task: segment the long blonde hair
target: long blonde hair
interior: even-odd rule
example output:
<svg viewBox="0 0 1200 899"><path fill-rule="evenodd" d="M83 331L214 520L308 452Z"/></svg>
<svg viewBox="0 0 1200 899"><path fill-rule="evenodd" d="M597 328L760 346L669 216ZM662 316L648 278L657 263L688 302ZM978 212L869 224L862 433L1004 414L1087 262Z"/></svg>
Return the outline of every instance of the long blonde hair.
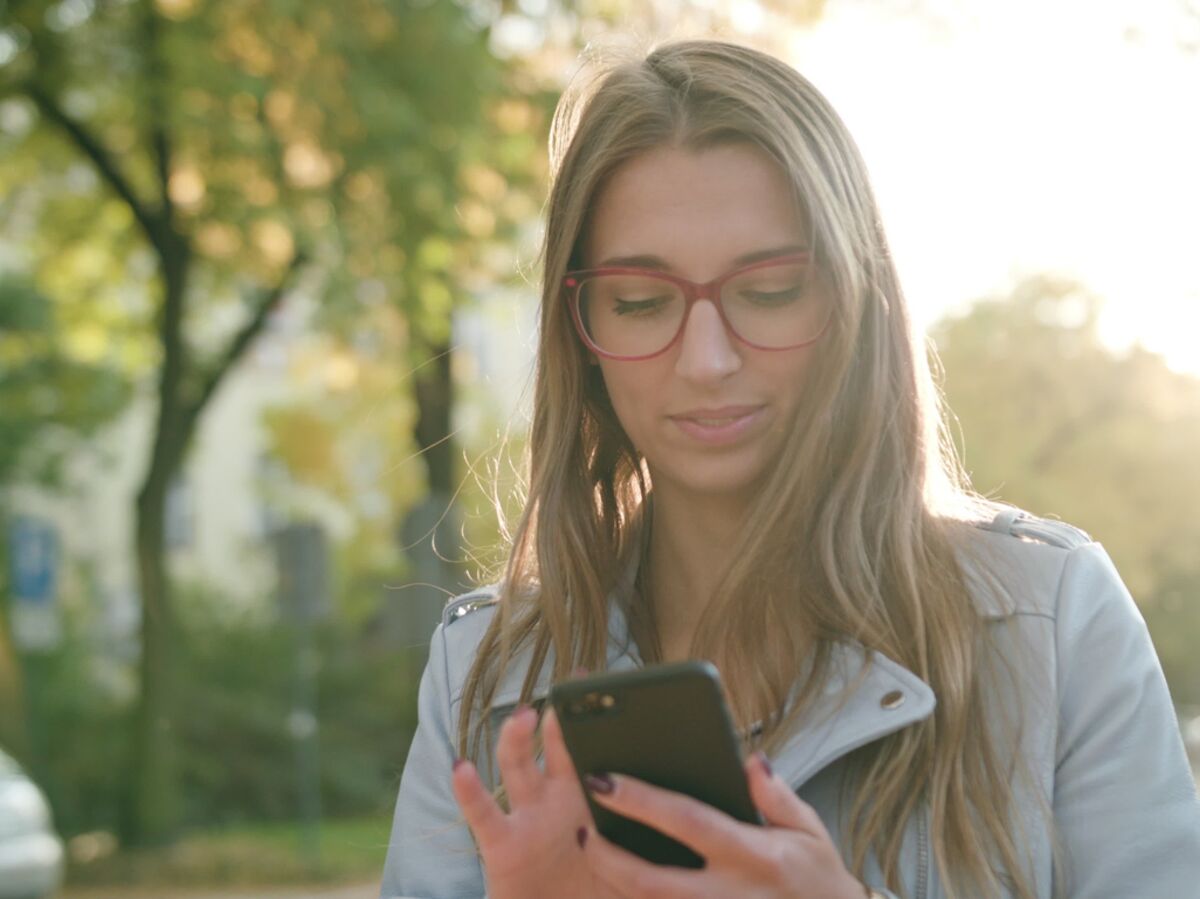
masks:
<svg viewBox="0 0 1200 899"><path fill-rule="evenodd" d="M829 675L830 644L848 636L904 665L932 686L938 699L934 715L850 754L855 796L848 817L851 871L861 877L868 850L873 850L889 886L899 890L899 857L904 825L924 801L930 804L932 852L950 895L1000 895L1001 882L1021 899L1036 897L1014 829L1012 787L1020 734L1002 747L984 715L998 654L988 651L985 622L971 605L961 566L979 517L992 511L967 485L944 422L923 344L913 332L862 159L843 124L823 96L791 67L754 49L722 42L697 40L664 44L637 58L621 58L577 79L556 110L551 137L552 185L543 251L543 285L526 504L513 533L498 606L465 682L458 731L459 754L477 756L490 741L487 709L517 651L530 651L521 698L530 699L539 673L552 654L551 680L566 678L576 667L603 668L608 638L608 603L618 573L640 546L640 520L652 483L637 451L625 435L573 328L560 287L565 272L579 266L590 206L610 175L627 160L662 144L695 150L733 141L752 143L768 153L787 175L809 226L816 262L836 298L835 324L822 340L781 459L766 478L729 569L699 621L691 653L717 662L739 722L766 721L759 743L768 753L780 746ZM625 611L653 629L652 611L642 602ZM787 714L779 715L794 687L798 690Z"/></svg>

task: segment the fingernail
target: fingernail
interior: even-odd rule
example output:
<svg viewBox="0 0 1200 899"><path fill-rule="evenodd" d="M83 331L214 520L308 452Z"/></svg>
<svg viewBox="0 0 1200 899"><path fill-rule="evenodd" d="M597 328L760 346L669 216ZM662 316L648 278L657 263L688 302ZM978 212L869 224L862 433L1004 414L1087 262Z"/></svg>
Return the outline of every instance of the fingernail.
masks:
<svg viewBox="0 0 1200 899"><path fill-rule="evenodd" d="M605 795L611 794L615 788L615 784L611 777L606 773L598 774L586 774L583 779L585 785L590 792Z"/></svg>
<svg viewBox="0 0 1200 899"><path fill-rule="evenodd" d="M589 672L586 667L579 666L573 669L573 676L577 678L586 676Z"/></svg>
<svg viewBox="0 0 1200 899"><path fill-rule="evenodd" d="M452 771L457 771L460 766L464 763L465 759L461 758L456 758L453 762L452 767Z"/></svg>
<svg viewBox="0 0 1200 899"><path fill-rule="evenodd" d="M773 769L767 757L763 751L760 750L755 752L755 755L762 767L768 778L773 777Z"/></svg>
<svg viewBox="0 0 1200 899"><path fill-rule="evenodd" d="M587 827L582 826L577 829L576 835L577 843L581 849L584 847L587 839Z"/></svg>
<svg viewBox="0 0 1200 899"><path fill-rule="evenodd" d="M513 717L519 717L517 716L527 717L532 714L536 717L536 712L530 704L520 703L513 712Z"/></svg>

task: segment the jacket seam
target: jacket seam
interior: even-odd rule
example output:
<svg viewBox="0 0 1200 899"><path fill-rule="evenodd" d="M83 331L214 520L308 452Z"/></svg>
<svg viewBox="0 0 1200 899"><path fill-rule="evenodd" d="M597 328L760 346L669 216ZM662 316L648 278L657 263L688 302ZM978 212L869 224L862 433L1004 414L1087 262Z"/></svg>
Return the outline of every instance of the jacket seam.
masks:
<svg viewBox="0 0 1200 899"><path fill-rule="evenodd" d="M1083 545L1070 548L1064 555L1063 560L1054 594L1055 598L1054 609L1055 614L1053 617L1057 619L1058 611L1061 605L1063 587L1067 577L1067 570L1070 564L1072 556L1080 549L1094 544L1083 544Z"/></svg>
<svg viewBox="0 0 1200 899"><path fill-rule="evenodd" d="M1065 556L1055 592L1054 608L1055 612L1055 630L1052 650L1055 681L1054 703L1061 716L1062 702L1061 661L1066 635L1062 633L1057 620L1059 612L1062 606L1064 587L1068 580L1068 571L1078 551L1096 544L1094 542L1070 550ZM1061 720L1055 722L1053 755L1052 784L1056 783L1058 771L1061 731ZM1051 802L1057 786L1052 786Z"/></svg>
<svg viewBox="0 0 1200 899"><path fill-rule="evenodd" d="M446 698L447 724L451 741L452 751L457 757L458 735L458 727L454 713L454 690L450 679L449 660L449 650L445 630L446 625L442 624L439 635L442 643L443 681L446 685Z"/></svg>
<svg viewBox="0 0 1200 899"><path fill-rule="evenodd" d="M917 895L918 899L928 899L928 825L926 808L922 807L920 811L918 822L918 866Z"/></svg>
<svg viewBox="0 0 1200 899"><path fill-rule="evenodd" d="M1024 610L1017 610L1010 613L1010 617L1015 617L1019 616L1030 617L1039 617L1053 621L1057 619L1057 615L1045 612Z"/></svg>

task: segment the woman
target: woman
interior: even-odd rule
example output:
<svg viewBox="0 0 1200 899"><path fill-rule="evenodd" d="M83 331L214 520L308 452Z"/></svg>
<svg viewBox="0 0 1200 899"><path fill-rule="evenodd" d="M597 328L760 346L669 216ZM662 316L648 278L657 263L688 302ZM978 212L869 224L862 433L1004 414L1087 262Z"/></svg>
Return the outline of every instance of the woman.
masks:
<svg viewBox="0 0 1200 899"><path fill-rule="evenodd" d="M1200 895L1200 810L1164 679L1141 617L1102 548L1078 530L986 502L969 492L944 433L922 343L913 334L861 158L837 115L810 84L784 63L742 46L691 40L613 65L559 105L551 137L555 178L549 205L528 498L499 587L452 602L434 638L419 697L420 720L401 783L382 895L442 897L785 897L839 899L864 896L1177 897ZM688 799L617 775L590 782L596 800L678 837L707 859L703 870L656 868L615 848L595 832L551 712L541 716L544 766L535 760L540 705L550 685L580 669L615 669L689 657L715 661L746 743L749 789L767 825L744 826Z"/></svg>

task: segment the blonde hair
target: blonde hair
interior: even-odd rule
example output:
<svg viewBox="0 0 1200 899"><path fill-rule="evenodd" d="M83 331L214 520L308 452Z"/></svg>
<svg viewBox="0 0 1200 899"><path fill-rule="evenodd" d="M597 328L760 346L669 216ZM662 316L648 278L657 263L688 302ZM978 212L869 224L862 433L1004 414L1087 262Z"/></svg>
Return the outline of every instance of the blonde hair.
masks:
<svg viewBox="0 0 1200 899"><path fill-rule="evenodd" d="M851 753L847 767L855 794L847 818L850 870L861 878L868 850L873 850L889 887L900 891L899 855L904 825L925 800L930 804L932 852L950 896L1001 895L1001 884L1023 899L1037 895L1023 863L1011 790L1021 733L1001 747L985 716L999 654L989 650L986 624L971 604L960 561L973 545L974 523L994 509L970 490L948 438L923 343L913 332L862 159L846 129L825 98L791 67L754 49L722 42L697 40L662 44L643 57L617 59L574 84L557 106L551 137L552 185L543 251L543 286L526 505L513 534L498 606L465 682L458 731L459 753L478 757L491 738L487 709L517 651L531 651L521 695L527 701L552 650L552 680L566 678L576 667L603 668L608 638L608 602L617 574L640 549L641 518L651 486L649 474L607 401L600 373L575 335L559 286L567 270L579 267L590 207L608 177L625 161L664 144L694 151L729 142L748 142L768 153L788 177L809 227L818 268L836 298L835 321L819 345L780 463L766 477L729 569L699 621L691 653L717 662L739 722L765 721L758 744L768 752L780 747L828 676L833 642L850 637L904 665L932 686L938 699L934 715ZM652 610L635 600L626 612L653 632ZM799 689L786 715L779 714L794 687ZM654 647L641 646L645 661L654 661Z"/></svg>

